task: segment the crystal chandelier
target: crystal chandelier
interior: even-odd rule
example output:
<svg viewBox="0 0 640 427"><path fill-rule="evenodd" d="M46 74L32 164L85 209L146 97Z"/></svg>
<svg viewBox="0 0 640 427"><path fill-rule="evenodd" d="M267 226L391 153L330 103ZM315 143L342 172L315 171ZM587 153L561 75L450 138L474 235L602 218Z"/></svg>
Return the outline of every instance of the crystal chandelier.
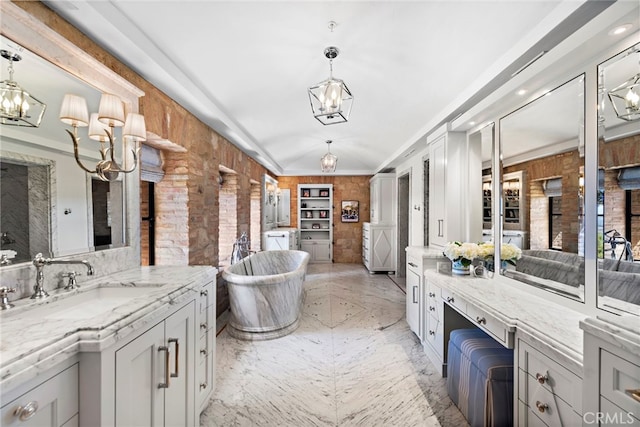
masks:
<svg viewBox="0 0 640 427"><path fill-rule="evenodd" d="M146 141L146 130L144 118L141 114L133 113L128 113L125 121L122 101L117 96L104 93L101 97L98 113L94 113L89 117L86 101L83 97L70 94L66 94L63 100L59 118L64 123L73 126L73 132L66 130L73 142L75 159L80 168L89 173L95 173L102 181L112 181L118 178L120 173L131 173L136 169L139 150L138 141ZM93 169L88 168L79 160L79 139L76 128L88 126L88 135L90 139L96 140L101 143L100 153L101 159ZM115 144L114 127L123 127L123 143L131 142L129 147L133 160L133 165L128 169L120 166L115 159Z"/></svg>
<svg viewBox="0 0 640 427"><path fill-rule="evenodd" d="M335 172L337 164L338 157L330 152L330 144L332 143L331 139L326 141L328 147L328 151L321 159L321 171L325 173L330 173Z"/></svg>
<svg viewBox="0 0 640 427"><path fill-rule="evenodd" d="M0 50L0 55L9 61L9 79L0 82L0 119L2 124L29 127L39 127L46 108L45 104L32 96L15 82L13 78L14 71L13 67L13 63L22 60L20 55L4 50Z"/></svg>
<svg viewBox="0 0 640 427"><path fill-rule="evenodd" d="M325 49L324 53L330 62L330 74L329 78L307 89L314 117L324 125L347 122L349 117L353 100L353 96L344 81L333 77L333 60L339 55L339 48L331 46Z"/></svg>

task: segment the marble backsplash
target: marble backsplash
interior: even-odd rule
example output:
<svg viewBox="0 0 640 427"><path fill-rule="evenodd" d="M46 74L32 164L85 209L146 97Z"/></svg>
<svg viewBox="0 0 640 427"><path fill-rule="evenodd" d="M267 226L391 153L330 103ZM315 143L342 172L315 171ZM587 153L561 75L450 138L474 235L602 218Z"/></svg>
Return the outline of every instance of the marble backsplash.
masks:
<svg viewBox="0 0 640 427"><path fill-rule="evenodd" d="M94 275L86 277L87 270L85 266L80 264L50 265L44 267L44 290L49 291L66 285L66 279L61 276L64 272L74 271L78 273L77 284L81 287L84 282L139 266L140 262L139 248L135 247L124 247L104 250L70 256L55 258L62 260L85 260L92 264ZM9 301L30 297L33 292L33 288L35 284L36 268L32 263L28 262L0 268L0 286L14 288L17 292L9 294Z"/></svg>

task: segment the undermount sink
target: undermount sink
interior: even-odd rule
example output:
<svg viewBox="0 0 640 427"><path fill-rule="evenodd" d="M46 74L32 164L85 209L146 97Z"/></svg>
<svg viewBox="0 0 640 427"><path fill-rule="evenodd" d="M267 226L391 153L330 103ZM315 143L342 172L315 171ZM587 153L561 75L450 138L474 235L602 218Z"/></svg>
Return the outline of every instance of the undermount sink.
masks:
<svg viewBox="0 0 640 427"><path fill-rule="evenodd" d="M50 303L34 307L28 310L33 314L43 319L60 320L64 319L69 320L73 320L88 319L98 317L108 313L128 303L136 298L150 293L153 289L149 287L120 287L99 287L54 301Z"/></svg>

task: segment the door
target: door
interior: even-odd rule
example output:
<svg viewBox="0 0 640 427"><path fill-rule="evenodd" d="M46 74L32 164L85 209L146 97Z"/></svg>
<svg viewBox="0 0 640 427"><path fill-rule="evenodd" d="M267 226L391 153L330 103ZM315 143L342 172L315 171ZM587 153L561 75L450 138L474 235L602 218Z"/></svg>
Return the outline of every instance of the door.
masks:
<svg viewBox="0 0 640 427"><path fill-rule="evenodd" d="M419 323L419 309L420 287L420 276L410 269L407 269L406 292L406 319L412 331L420 338Z"/></svg>
<svg viewBox="0 0 640 427"><path fill-rule="evenodd" d="M115 355L116 378L115 385L115 409L116 427L141 426L164 426L164 390L159 387L159 382L164 380L164 356L160 350L164 345L164 321L118 350Z"/></svg>

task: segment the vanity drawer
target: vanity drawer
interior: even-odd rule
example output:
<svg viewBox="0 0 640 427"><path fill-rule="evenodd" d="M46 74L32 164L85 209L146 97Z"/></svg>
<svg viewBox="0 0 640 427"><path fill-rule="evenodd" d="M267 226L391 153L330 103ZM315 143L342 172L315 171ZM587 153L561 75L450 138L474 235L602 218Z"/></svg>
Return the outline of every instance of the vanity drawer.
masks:
<svg viewBox="0 0 640 427"><path fill-rule="evenodd" d="M429 317L427 330L425 336L425 340L442 360L444 356L444 333L443 322L433 316L427 315Z"/></svg>
<svg viewBox="0 0 640 427"><path fill-rule="evenodd" d="M640 414L640 401L633 398L632 393L635 391L640 399L640 366L626 360L601 348L600 390L600 394L625 411L635 414Z"/></svg>
<svg viewBox="0 0 640 427"><path fill-rule="evenodd" d="M505 325L497 319L472 305L468 305L466 315L482 329L489 333L500 342L505 345L507 344L508 331Z"/></svg>
<svg viewBox="0 0 640 427"><path fill-rule="evenodd" d="M541 387L554 394L564 401L578 413L582 413L582 379L559 364L521 340L520 339L519 344L518 366L526 375L525 380L537 384Z"/></svg>
<svg viewBox="0 0 640 427"><path fill-rule="evenodd" d="M446 289L441 289L441 298L447 303L454 307L460 312L466 314L467 310L467 303L463 300L457 297Z"/></svg>
<svg viewBox="0 0 640 427"><path fill-rule="evenodd" d="M537 417L537 416L532 409L527 406L524 402L518 401L519 410L518 413L518 427L550 427Z"/></svg>
<svg viewBox="0 0 640 427"><path fill-rule="evenodd" d="M421 277L422 277L422 260L421 258L417 258L410 255L407 255L406 260L407 265L407 269L414 271L417 274Z"/></svg>
<svg viewBox="0 0 640 427"><path fill-rule="evenodd" d="M605 419L599 425L611 425L609 426L620 425L636 427L640 427L640 420L635 416L639 414L626 411L614 404L604 397L600 396L600 409L601 415L599 415ZM585 421L591 421L591 414L585 415Z"/></svg>
<svg viewBox="0 0 640 427"><path fill-rule="evenodd" d="M566 402L556 396L540 384L531 376L522 370L519 370L519 386L518 397L520 401L525 402L529 409L548 426L578 426L582 425L582 417Z"/></svg>

